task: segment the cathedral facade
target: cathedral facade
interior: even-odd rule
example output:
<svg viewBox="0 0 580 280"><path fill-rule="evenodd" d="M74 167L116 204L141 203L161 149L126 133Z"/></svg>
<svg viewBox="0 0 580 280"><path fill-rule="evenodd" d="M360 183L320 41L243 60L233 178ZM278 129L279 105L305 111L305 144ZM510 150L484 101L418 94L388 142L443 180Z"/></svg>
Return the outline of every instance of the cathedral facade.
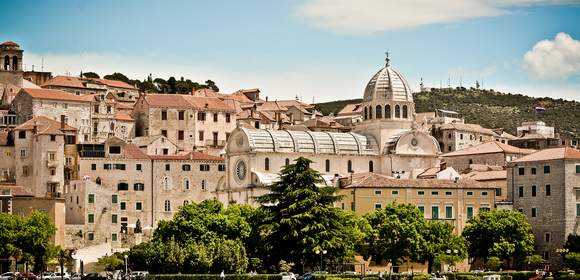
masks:
<svg viewBox="0 0 580 280"><path fill-rule="evenodd" d="M337 178L351 176L356 173L372 172L396 178L413 179L427 168L439 167L438 157L440 153L438 142L429 134L418 129L415 123L415 109L411 89L404 77L390 66L388 58L385 65L369 81L364 92L363 103L363 121L351 133L254 129L237 127L231 134L226 147L226 163L228 171L222 185L218 186L217 198L225 204L232 202L254 204L254 198L267 192L266 186L278 180L278 174L282 167L292 163L297 157L305 157L313 161L312 167L321 173L327 184L333 184Z"/></svg>

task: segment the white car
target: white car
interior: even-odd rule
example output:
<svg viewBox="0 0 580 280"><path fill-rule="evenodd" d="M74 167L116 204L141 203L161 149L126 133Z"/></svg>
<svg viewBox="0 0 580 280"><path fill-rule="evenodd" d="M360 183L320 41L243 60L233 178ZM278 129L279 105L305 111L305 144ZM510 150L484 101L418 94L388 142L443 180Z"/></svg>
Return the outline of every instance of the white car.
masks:
<svg viewBox="0 0 580 280"><path fill-rule="evenodd" d="M12 280L17 278L18 274L18 272L7 272L0 275L0 280Z"/></svg>
<svg viewBox="0 0 580 280"><path fill-rule="evenodd" d="M84 276L83 275L79 273L76 273L71 276L71 280L82 280L80 279Z"/></svg>
<svg viewBox="0 0 580 280"><path fill-rule="evenodd" d="M46 280L44 279L49 280L56 280L55 275L54 273L50 272L44 272L37 278L41 279Z"/></svg>
<svg viewBox="0 0 580 280"><path fill-rule="evenodd" d="M282 280L296 280L297 278L295 274L291 272L281 272L280 275L282 276Z"/></svg>
<svg viewBox="0 0 580 280"><path fill-rule="evenodd" d="M55 280L60 280L62 279L67 280L71 280L71 276L70 274L66 272L63 273L59 272L54 273L55 277L52 279ZM62 277L61 276L62 273Z"/></svg>
<svg viewBox="0 0 580 280"><path fill-rule="evenodd" d="M135 271L131 272L131 279L143 279L149 274L148 271Z"/></svg>

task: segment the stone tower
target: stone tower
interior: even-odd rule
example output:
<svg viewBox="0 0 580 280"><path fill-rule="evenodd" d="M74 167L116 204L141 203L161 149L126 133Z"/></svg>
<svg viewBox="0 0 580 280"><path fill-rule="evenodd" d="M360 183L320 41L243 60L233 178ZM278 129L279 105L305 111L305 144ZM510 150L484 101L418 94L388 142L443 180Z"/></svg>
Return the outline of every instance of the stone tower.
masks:
<svg viewBox="0 0 580 280"><path fill-rule="evenodd" d="M385 148L387 144L394 140L404 132L411 130L414 120L415 108L411 89L404 77L390 66L390 60L387 54L385 66L376 73L370 80L366 86L362 103L362 108L363 122L355 128L355 132L375 137L382 153L386 153Z"/></svg>
<svg viewBox="0 0 580 280"><path fill-rule="evenodd" d="M23 66L22 61L23 55L23 51L18 44L8 41L0 44L0 83L5 84L9 84L22 88L23 70Z"/></svg>

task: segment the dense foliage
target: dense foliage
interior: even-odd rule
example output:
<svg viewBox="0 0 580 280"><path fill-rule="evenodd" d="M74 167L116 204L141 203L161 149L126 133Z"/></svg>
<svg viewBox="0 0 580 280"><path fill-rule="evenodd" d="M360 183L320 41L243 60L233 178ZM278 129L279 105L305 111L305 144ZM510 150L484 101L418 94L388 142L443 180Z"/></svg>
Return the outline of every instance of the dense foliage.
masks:
<svg viewBox="0 0 580 280"><path fill-rule="evenodd" d="M525 215L517 211L505 210L493 210L495 211L482 212L476 217L470 219L463 232L463 235L468 243L468 250L471 257L482 259L486 261L491 257L495 257L500 259L508 261L508 265L513 265L515 260L515 262L522 261L534 251L535 238L532 231L531 225L529 224Z"/></svg>
<svg viewBox="0 0 580 280"><path fill-rule="evenodd" d="M469 123L476 123L488 128L505 128L508 132L515 134L517 126L524 121L540 120L551 126L555 126L556 130L563 136L580 135L580 123L576 120L580 119L580 103L575 101L568 101L561 99L553 99L548 97L536 98L518 94L504 93L488 90L459 88L455 89L433 89L429 92L422 92L414 93L416 112L432 112L436 109L444 109L451 110L461 113ZM362 99L354 99L315 104L325 114L332 113L338 113L346 104L359 103ZM544 107L546 112L536 112L535 107Z"/></svg>
<svg viewBox="0 0 580 280"><path fill-rule="evenodd" d="M49 244L49 240L55 234L55 228L53 223L46 214L38 211L33 211L29 216L25 217L4 213L0 213L0 257L14 256L19 260L25 260L34 265L34 271L41 271L45 266L48 254L51 248Z"/></svg>

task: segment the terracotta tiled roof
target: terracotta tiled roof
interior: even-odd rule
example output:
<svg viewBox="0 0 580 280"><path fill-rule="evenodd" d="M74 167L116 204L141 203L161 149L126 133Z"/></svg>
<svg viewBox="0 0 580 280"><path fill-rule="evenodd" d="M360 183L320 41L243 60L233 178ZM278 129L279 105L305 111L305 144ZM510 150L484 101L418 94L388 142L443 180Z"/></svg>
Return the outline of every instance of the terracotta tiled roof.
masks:
<svg viewBox="0 0 580 280"><path fill-rule="evenodd" d="M425 178L432 177L436 177L438 172L440 172L441 167L431 167L433 168L428 168L423 171L423 172L416 176L419 178Z"/></svg>
<svg viewBox="0 0 580 280"><path fill-rule="evenodd" d="M41 85L42 87L49 86L70 87L75 88L81 88L83 89L87 87L83 84L81 79L77 77L67 76L56 76Z"/></svg>
<svg viewBox="0 0 580 280"><path fill-rule="evenodd" d="M2 184L1 186L0 184L0 189L10 189L13 197L33 197L34 195L28 191L22 186L16 185L10 185Z"/></svg>
<svg viewBox="0 0 580 280"><path fill-rule="evenodd" d="M155 160L189 160L210 161L224 161L224 157L215 156L204 153L196 152L186 152L188 153L183 153L175 155L152 155L149 157Z"/></svg>
<svg viewBox="0 0 580 280"><path fill-rule="evenodd" d="M348 104L339 112L338 112L337 116L342 116L357 115L361 114L362 110L362 106L361 103L357 103L355 104Z"/></svg>
<svg viewBox="0 0 580 280"><path fill-rule="evenodd" d="M525 149L520 148L516 147L496 141L489 141L484 143L474 146L466 148L456 151L448 153L441 155L444 157L449 157L460 156L481 154L498 153L521 154L530 154L535 152L535 150Z"/></svg>
<svg viewBox="0 0 580 280"><path fill-rule="evenodd" d="M348 184L351 179L351 176L341 178L341 182L347 182L347 185L342 188L377 188L384 187L407 188L422 188L426 189L439 188L469 189L478 188L490 188L471 179L461 179L456 182L453 180L429 179L397 179L388 176L375 173L357 173L352 175L352 183Z"/></svg>
<svg viewBox="0 0 580 280"><path fill-rule="evenodd" d="M542 161L560 159L580 160L580 150L569 147L559 147L557 148L553 148L541 150L532 154L523 157L511 162L521 162Z"/></svg>
<svg viewBox="0 0 580 280"><path fill-rule="evenodd" d="M344 127L342 125L338 123L333 121L329 122L318 119L312 119L305 121L303 124L309 128L332 128L339 129Z"/></svg>
<svg viewBox="0 0 580 280"><path fill-rule="evenodd" d="M29 95L34 99L55 100L75 102L90 102L94 100L94 96L88 95L79 96L63 91L59 90L45 89L38 89L24 88L19 91Z"/></svg>
<svg viewBox="0 0 580 280"><path fill-rule="evenodd" d="M77 129L67 124L65 124L64 130L61 130L61 125L60 121L56 121L47 117L43 116L37 116L25 122L14 128L15 131L26 130L33 130L36 125L37 134L49 134L58 135L64 133L61 131L76 131Z"/></svg>
<svg viewBox="0 0 580 280"><path fill-rule="evenodd" d="M12 41L5 41L7 42L2 42L4 43L0 44L0 46L5 46L18 47L20 46L16 43Z"/></svg>
<svg viewBox="0 0 580 280"><path fill-rule="evenodd" d="M497 135L490 129L484 128L481 126L477 124L455 123L449 123L439 126L440 130L457 130L464 131L473 132L492 135Z"/></svg>
<svg viewBox="0 0 580 280"><path fill-rule="evenodd" d="M123 146L123 154L124 158L131 159L149 159L149 156L147 155L142 151L136 145L132 144L127 144Z"/></svg>
<svg viewBox="0 0 580 280"><path fill-rule="evenodd" d="M122 112L116 112L115 114L115 118L116 120L125 121L134 121L134 120L131 116L126 113Z"/></svg>
<svg viewBox="0 0 580 280"><path fill-rule="evenodd" d="M469 179L477 181L501 180L505 180L507 177L507 171L505 170L492 170L490 171L474 171L461 175L465 179Z"/></svg>
<svg viewBox="0 0 580 280"><path fill-rule="evenodd" d="M547 139L547 137L541 134L537 133L527 133L519 137L512 139L513 140L535 140L539 139L544 140L542 139Z"/></svg>
<svg viewBox="0 0 580 280"><path fill-rule="evenodd" d="M205 109L214 110L229 111L233 112L235 110L226 104L223 100L213 97L204 97L187 95L173 94L147 94L144 98L149 105L153 107L165 107L188 108L192 107L198 109Z"/></svg>
<svg viewBox="0 0 580 280"><path fill-rule="evenodd" d="M134 86L122 81L105 79L91 79L91 80L100 82L110 87L113 87L126 89L137 90Z"/></svg>

